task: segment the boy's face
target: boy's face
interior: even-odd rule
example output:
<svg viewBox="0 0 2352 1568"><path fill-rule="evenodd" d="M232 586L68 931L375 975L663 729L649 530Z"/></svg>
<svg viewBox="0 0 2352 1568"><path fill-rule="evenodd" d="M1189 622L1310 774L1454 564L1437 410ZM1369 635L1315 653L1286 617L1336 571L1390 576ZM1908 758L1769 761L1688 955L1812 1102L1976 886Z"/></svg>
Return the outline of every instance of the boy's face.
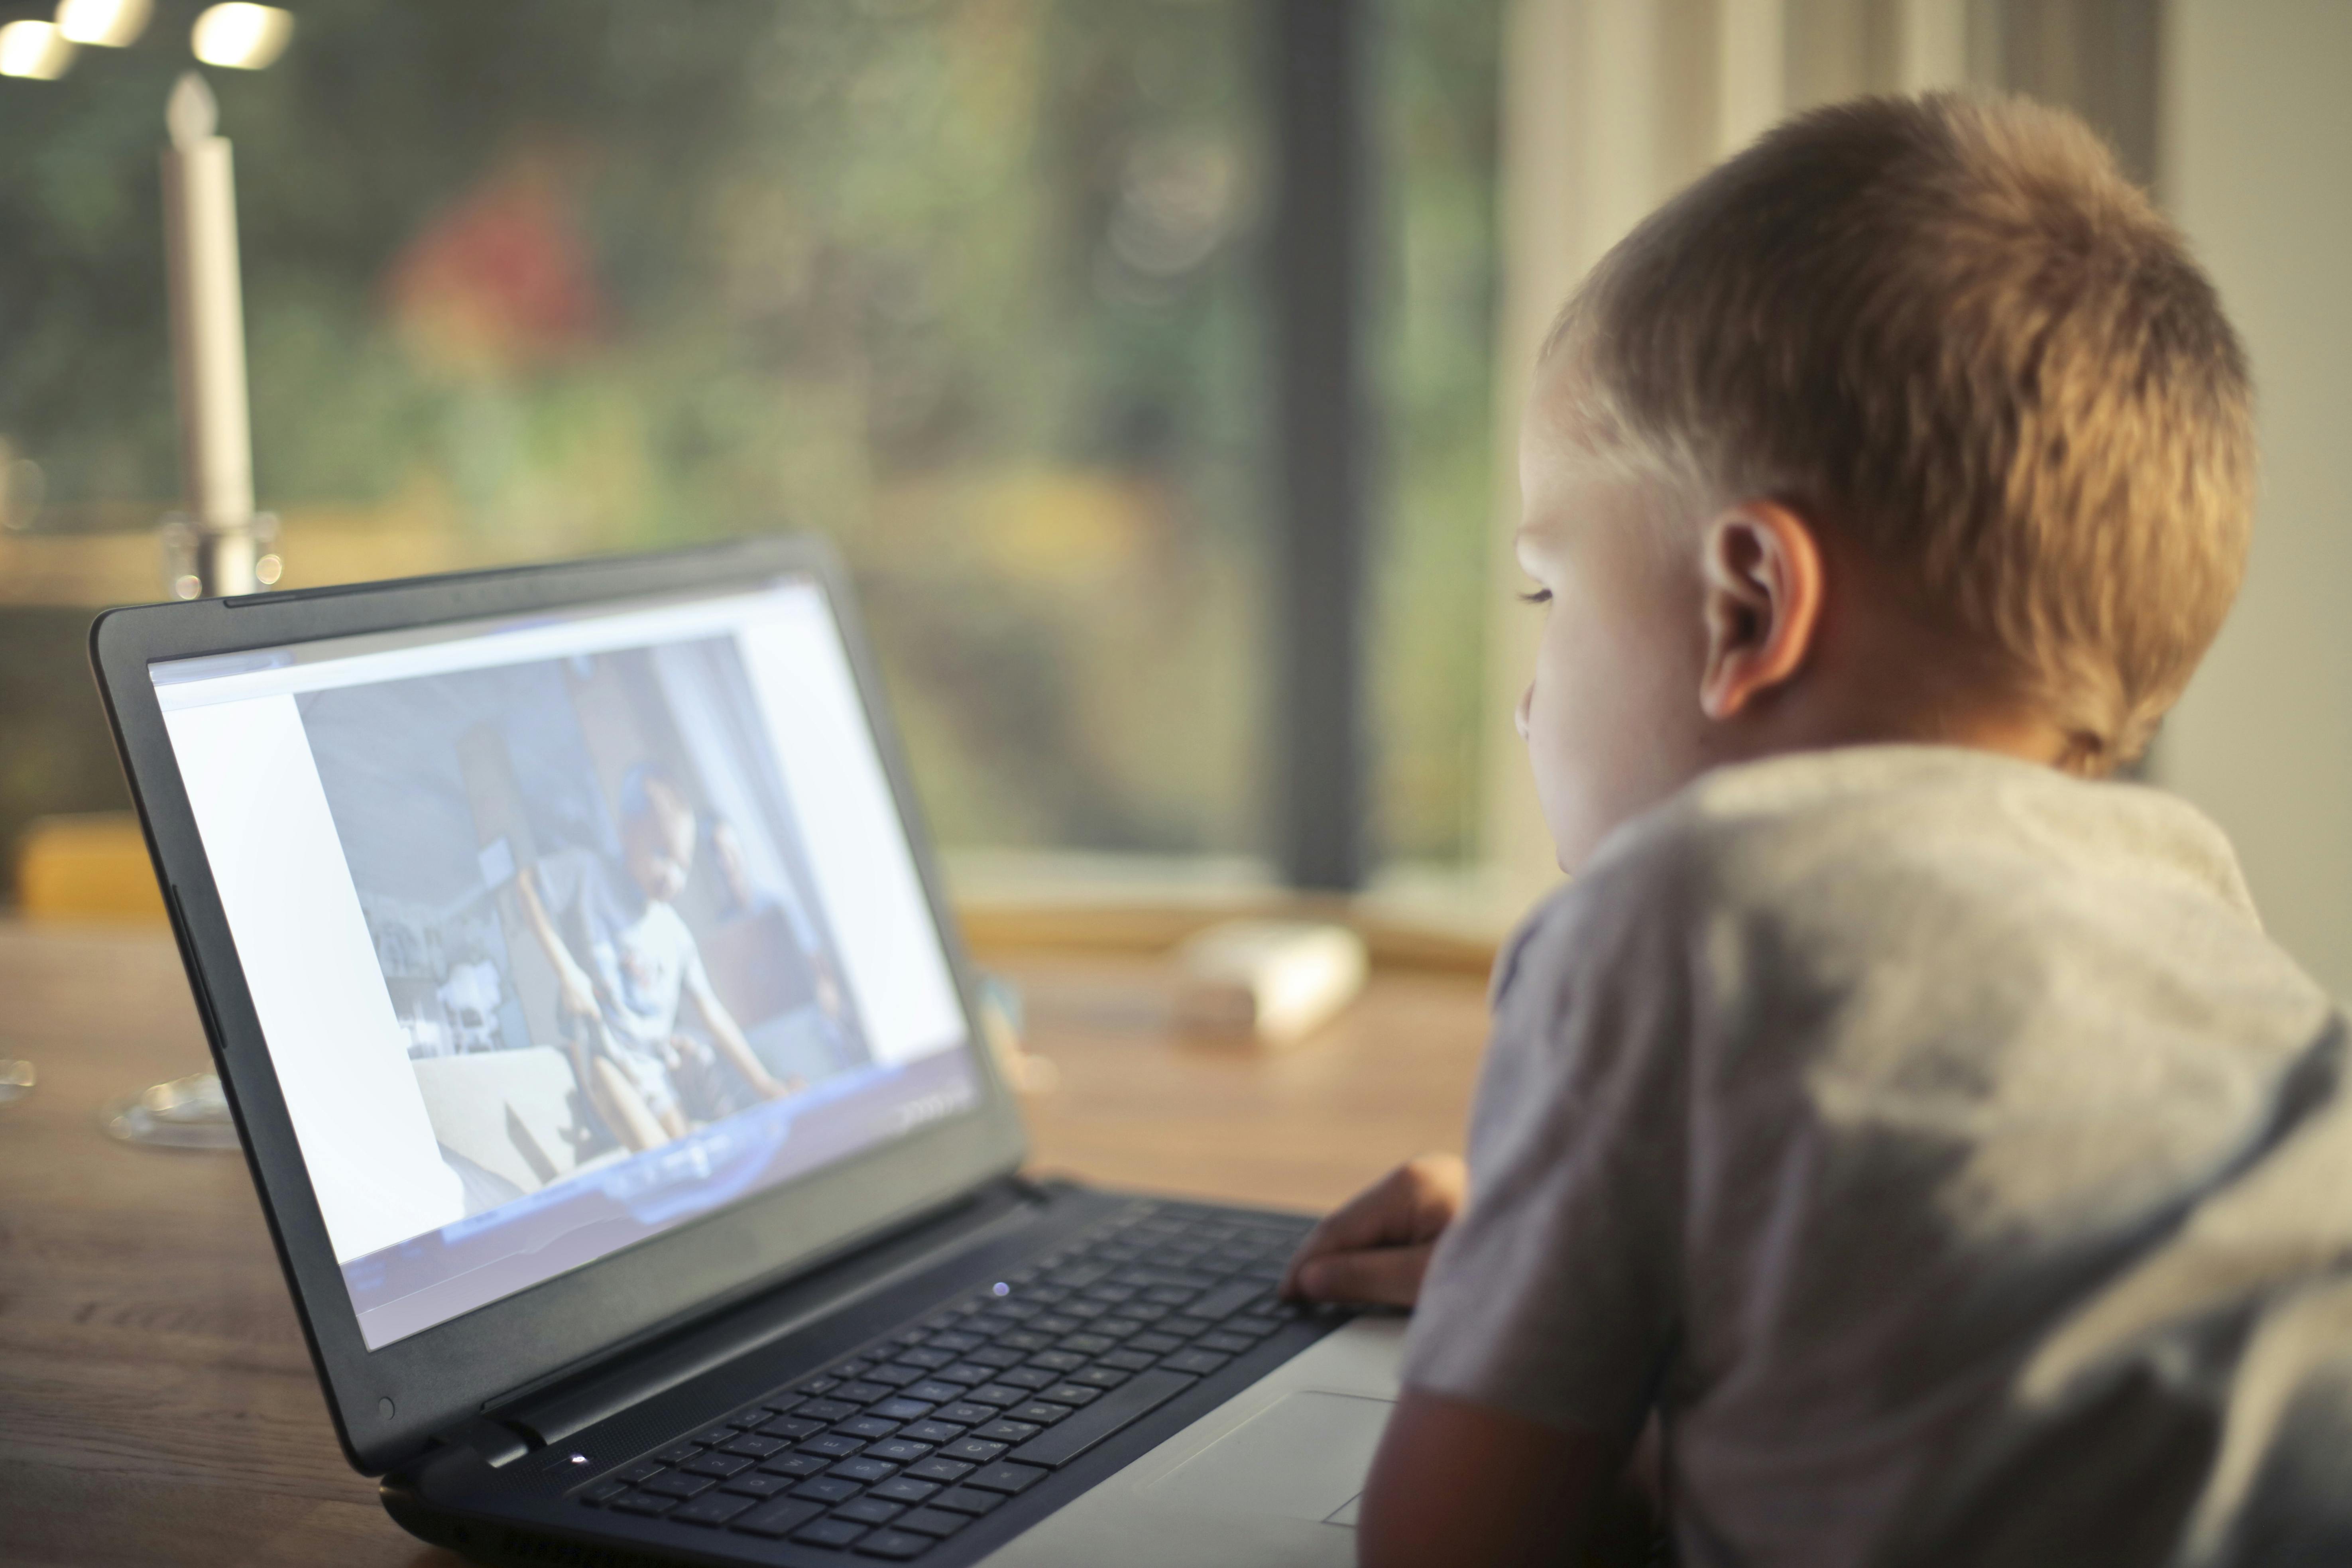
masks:
<svg viewBox="0 0 2352 1568"><path fill-rule="evenodd" d="M690 807L658 783L647 785L648 812L628 823L625 838L629 872L647 899L658 902L672 902L683 890L691 870L696 847L696 820Z"/></svg>
<svg viewBox="0 0 2352 1568"><path fill-rule="evenodd" d="M1700 592L1692 521L1678 515L1667 487L1596 459L1561 423L1542 377L1523 422L1519 450L1524 516L1515 542L1517 559L1542 599L1544 621L1533 674L1516 715L1562 869L1573 873L1611 829L1671 794L1706 767L1706 724L1697 701L1706 648Z"/></svg>

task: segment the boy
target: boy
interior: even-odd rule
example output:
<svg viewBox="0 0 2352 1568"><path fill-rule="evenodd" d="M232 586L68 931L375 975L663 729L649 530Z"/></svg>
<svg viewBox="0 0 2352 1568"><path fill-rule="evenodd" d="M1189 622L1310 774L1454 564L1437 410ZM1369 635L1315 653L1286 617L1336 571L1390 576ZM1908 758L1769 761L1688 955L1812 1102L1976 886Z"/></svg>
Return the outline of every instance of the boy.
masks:
<svg viewBox="0 0 2352 1568"><path fill-rule="evenodd" d="M558 974L558 1004L583 1090L624 1144L637 1152L684 1135L690 1126L673 1076L700 1047L676 1031L683 1001L691 999L719 1049L762 1099L782 1098L793 1089L767 1071L711 987L694 937L673 905L690 874L698 837L696 815L681 788L664 770L644 763L625 773L621 787L621 837L630 887L616 887L601 857L582 848L547 855L518 879L526 922Z"/></svg>
<svg viewBox="0 0 2352 1568"><path fill-rule="evenodd" d="M1850 103L1788 122L1654 215L1599 265L1547 343L1523 434L1520 556L1548 619L1518 721L1570 886L1536 912L1496 964L1494 1038L1470 1133L1471 1162L1416 1161L1329 1218L1303 1248L1286 1288L1305 1298L1416 1304L1404 1384L1360 1508L1366 1563L1565 1562L1647 1417L1663 1431L1664 1511L1685 1564L2126 1564L2352 1562L2352 1113L2341 1087L2344 1018L2260 930L2226 841L2179 801L2097 779L2138 753L2219 627L2242 573L2254 467L2242 352L2182 243L2077 122L2027 104L1937 98Z"/></svg>

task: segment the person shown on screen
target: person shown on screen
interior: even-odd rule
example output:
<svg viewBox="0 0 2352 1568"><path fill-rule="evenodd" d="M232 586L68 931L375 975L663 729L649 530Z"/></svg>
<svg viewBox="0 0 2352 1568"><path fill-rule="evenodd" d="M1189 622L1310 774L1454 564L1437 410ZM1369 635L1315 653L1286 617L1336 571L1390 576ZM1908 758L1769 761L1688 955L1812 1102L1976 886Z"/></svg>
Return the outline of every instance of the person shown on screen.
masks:
<svg viewBox="0 0 2352 1568"><path fill-rule="evenodd" d="M527 923L557 973L559 1009L583 1090L618 1137L638 1151L685 1134L690 1125L674 1076L707 1048L677 1031L682 1002L690 999L717 1049L762 1099L782 1098L794 1088L768 1071L709 984L694 936L672 904L690 874L698 837L695 814L677 780L655 764L638 764L625 775L621 789L622 841L628 882L618 884L602 857L584 849L566 849L542 858L518 879Z"/></svg>

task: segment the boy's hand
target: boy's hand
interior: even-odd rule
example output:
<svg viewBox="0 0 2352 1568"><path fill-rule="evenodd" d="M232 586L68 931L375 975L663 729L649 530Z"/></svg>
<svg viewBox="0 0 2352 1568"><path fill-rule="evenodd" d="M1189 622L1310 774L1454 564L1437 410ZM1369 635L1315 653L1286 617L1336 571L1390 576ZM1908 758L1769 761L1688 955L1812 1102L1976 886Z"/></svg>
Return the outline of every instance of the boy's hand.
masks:
<svg viewBox="0 0 2352 1568"><path fill-rule="evenodd" d="M1467 1194L1467 1170L1461 1159L1451 1155L1431 1154L1405 1163L1322 1221L1302 1245L1282 1280L1281 1295L1295 1300L1409 1307L1414 1304L1438 1237L1462 1207Z"/></svg>

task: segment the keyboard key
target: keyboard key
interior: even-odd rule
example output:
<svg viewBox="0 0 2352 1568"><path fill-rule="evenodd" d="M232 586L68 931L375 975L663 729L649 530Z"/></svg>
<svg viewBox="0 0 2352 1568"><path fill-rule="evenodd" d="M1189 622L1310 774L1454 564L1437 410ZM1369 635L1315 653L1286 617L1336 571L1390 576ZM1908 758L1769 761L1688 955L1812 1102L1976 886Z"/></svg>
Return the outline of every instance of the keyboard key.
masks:
<svg viewBox="0 0 2352 1568"><path fill-rule="evenodd" d="M992 1442L968 1436L945 1447L940 1452L948 1459L982 1463L993 1459L1004 1451L1008 1445L1001 1442Z"/></svg>
<svg viewBox="0 0 2352 1568"><path fill-rule="evenodd" d="M900 1397L937 1405L954 1401L963 1396L964 1389L962 1385L948 1384L935 1380L926 1380L900 1391Z"/></svg>
<svg viewBox="0 0 2352 1568"><path fill-rule="evenodd" d="M871 1363L865 1359L851 1359L837 1364L830 1369L830 1375L840 1380L853 1380L864 1374Z"/></svg>
<svg viewBox="0 0 2352 1568"><path fill-rule="evenodd" d="M1056 1384L1045 1389L1040 1396L1043 1400L1072 1406L1083 1406L1091 1404L1101 1397L1103 1390L1073 1383Z"/></svg>
<svg viewBox="0 0 2352 1568"><path fill-rule="evenodd" d="M960 1481L975 1468L972 1464L936 1456L907 1468L906 1475L919 1479L949 1483Z"/></svg>
<svg viewBox="0 0 2352 1568"><path fill-rule="evenodd" d="M930 1374L932 1381L967 1386L987 1382L993 1376L997 1369L970 1362L961 1362L944 1367Z"/></svg>
<svg viewBox="0 0 2352 1568"><path fill-rule="evenodd" d="M804 1477L821 1473L831 1461L822 1457L796 1452L773 1456L761 1464L760 1468L762 1472L791 1477Z"/></svg>
<svg viewBox="0 0 2352 1568"><path fill-rule="evenodd" d="M1226 1364L1231 1358L1226 1355L1202 1350L1189 1350L1169 1357L1163 1364L1166 1368L1176 1372L1203 1374L1213 1373Z"/></svg>
<svg viewBox="0 0 2352 1568"><path fill-rule="evenodd" d="M1145 1370L1157 1363L1158 1356L1150 1352L1134 1350L1118 1350L1098 1358L1098 1364L1131 1373Z"/></svg>
<svg viewBox="0 0 2352 1568"><path fill-rule="evenodd" d="M1040 1332L1052 1336L1057 1340L1062 1336L1077 1331L1085 1321L1083 1317L1076 1315L1074 1307L1064 1311L1040 1317L1030 1325Z"/></svg>
<svg viewBox="0 0 2352 1568"><path fill-rule="evenodd" d="M1225 1320L1221 1328L1223 1332L1249 1335L1254 1338L1261 1338L1272 1332L1283 1325L1276 1319L1254 1314L1244 1314Z"/></svg>
<svg viewBox="0 0 2352 1568"><path fill-rule="evenodd" d="M907 1463L925 1458L931 1450L932 1446L901 1437L894 1437L873 1443L866 1451L867 1456L899 1463Z"/></svg>
<svg viewBox="0 0 2352 1568"><path fill-rule="evenodd" d="M746 1456L753 1459L763 1458L788 1447L788 1442L782 1437L745 1432L725 1446L724 1453Z"/></svg>
<svg viewBox="0 0 2352 1568"><path fill-rule="evenodd" d="M1162 1331L1190 1340L1211 1330L1214 1325L1210 1321L1191 1316L1174 1316L1162 1321L1160 1327Z"/></svg>
<svg viewBox="0 0 2352 1568"><path fill-rule="evenodd" d="M848 1521L828 1518L812 1522L793 1533L792 1540L803 1543L837 1548L847 1547L867 1533L867 1527Z"/></svg>
<svg viewBox="0 0 2352 1568"><path fill-rule="evenodd" d="M1011 1458L1027 1463L1057 1466L1069 1462L1113 1434L1192 1386L1197 1379L1173 1371L1155 1370L1139 1374L1125 1385L1050 1428L1013 1451Z"/></svg>
<svg viewBox="0 0 2352 1568"><path fill-rule="evenodd" d="M1001 1462L984 1468L969 1478L966 1484L969 1488L1016 1495L1045 1478L1050 1471L1041 1468L1008 1462Z"/></svg>
<svg viewBox="0 0 2352 1568"><path fill-rule="evenodd" d="M651 1460L641 1460L625 1467L615 1473L613 1479L634 1484L642 1481L660 1473L664 1467L660 1463Z"/></svg>
<svg viewBox="0 0 2352 1568"><path fill-rule="evenodd" d="M986 1514L1004 1501L1001 1494L963 1487L957 1487L941 1493L930 1500L929 1507L976 1516Z"/></svg>
<svg viewBox="0 0 2352 1568"><path fill-rule="evenodd" d="M1000 1406L971 1402L961 1402L942 1407L935 1414L940 1420L960 1425L970 1426L995 1419L1001 1412Z"/></svg>
<svg viewBox="0 0 2352 1568"><path fill-rule="evenodd" d="M722 1491L717 1491L686 1503L667 1515L671 1521L709 1527L722 1525L753 1507L756 1500Z"/></svg>
<svg viewBox="0 0 2352 1568"><path fill-rule="evenodd" d="M1202 1336L1196 1343L1197 1348L1230 1354L1237 1354L1253 1348L1255 1341L1247 1336L1221 1331Z"/></svg>
<svg viewBox="0 0 2352 1568"><path fill-rule="evenodd" d="M928 1550L934 1542L928 1537L894 1529L886 1529L876 1531L856 1543L856 1549L859 1554L887 1560L902 1561L910 1559Z"/></svg>
<svg viewBox="0 0 2352 1568"><path fill-rule="evenodd" d="M906 1476L900 1476L883 1482L871 1489L870 1495L902 1503L913 1504L922 1502L941 1489L940 1483L918 1480Z"/></svg>
<svg viewBox="0 0 2352 1568"><path fill-rule="evenodd" d="M1000 1374L997 1381L1003 1384L1033 1390L1046 1387L1058 1381L1057 1375L1042 1368L1031 1366L1024 1366L1005 1371Z"/></svg>
<svg viewBox="0 0 2352 1568"><path fill-rule="evenodd" d="M798 1392L806 1395L817 1395L825 1394L836 1386L841 1379L821 1376L809 1379L797 1385Z"/></svg>
<svg viewBox="0 0 2352 1568"><path fill-rule="evenodd" d="M680 1468L688 1473L723 1479L754 1467L755 1458L716 1452L711 1452L689 1461Z"/></svg>
<svg viewBox="0 0 2352 1568"><path fill-rule="evenodd" d="M1053 1342L1047 1335L1026 1329L1018 1329L1000 1334L995 1342L998 1346L1027 1353L1052 1348ZM1016 1363L1021 1357L1014 1357Z"/></svg>
<svg viewBox="0 0 2352 1568"><path fill-rule="evenodd" d="M1033 1338L1040 1342L1026 1346L1008 1344L975 1349L961 1358L967 1363L1001 1370L1019 1364L1031 1352L1049 1348L1052 1342L1042 1335L1026 1335L1024 1331L1024 1337Z"/></svg>
<svg viewBox="0 0 2352 1568"><path fill-rule="evenodd" d="M917 1422L905 1427L899 1435L902 1439L933 1445L950 1442L963 1435L967 1428L963 1426L933 1420Z"/></svg>
<svg viewBox="0 0 2352 1568"><path fill-rule="evenodd" d="M979 1336L957 1331L947 1331L929 1334L924 1342L927 1345L940 1351L961 1354L980 1347L983 1342Z"/></svg>
<svg viewBox="0 0 2352 1568"><path fill-rule="evenodd" d="M869 1410L869 1415L894 1421L906 1421L919 1419L930 1414L935 1405L929 1402L904 1397L897 1397L876 1404Z"/></svg>
<svg viewBox="0 0 2352 1568"><path fill-rule="evenodd" d="M1094 1333L1071 1335L1063 1342L1063 1348L1072 1352L1091 1355L1098 1355L1116 1349L1117 1341Z"/></svg>
<svg viewBox="0 0 2352 1568"><path fill-rule="evenodd" d="M1028 1398L1032 1391L1000 1383L992 1383L971 1390L967 1397L970 1403L982 1405L1001 1406L1020 1403Z"/></svg>
<svg viewBox="0 0 2352 1568"><path fill-rule="evenodd" d="M868 1497L841 1506L834 1510L833 1517L849 1520L871 1526L887 1523L906 1510L905 1505Z"/></svg>
<svg viewBox="0 0 2352 1568"><path fill-rule="evenodd" d="M1072 1407L1043 1401L1034 1401L1007 1411L1007 1419L1042 1426L1051 1425L1072 1414Z"/></svg>
<svg viewBox="0 0 2352 1568"><path fill-rule="evenodd" d="M656 1461L664 1465L677 1465L695 1457L702 1451L700 1445L691 1442L682 1442L663 1449L650 1457Z"/></svg>
<svg viewBox="0 0 2352 1568"><path fill-rule="evenodd" d="M890 1397L896 1385L875 1381L861 1380L844 1384L833 1391L834 1401L851 1402L862 1405Z"/></svg>
<svg viewBox="0 0 2352 1568"><path fill-rule="evenodd" d="M1037 1353L1029 1358L1029 1365L1064 1373L1074 1372L1087 1364L1087 1358L1068 1352L1049 1351Z"/></svg>
<svg viewBox="0 0 2352 1568"><path fill-rule="evenodd" d="M1108 1366L1091 1366L1072 1374L1069 1381L1076 1384L1107 1389L1115 1388L1127 1381L1131 1374L1128 1372Z"/></svg>
<svg viewBox="0 0 2352 1568"><path fill-rule="evenodd" d="M974 1438L1010 1444L1021 1443L1034 1436L1042 1429L1041 1426L1010 1419L1001 1419L977 1428L972 1435Z"/></svg>
<svg viewBox="0 0 2352 1568"><path fill-rule="evenodd" d="M869 1484L888 1479L897 1473L898 1466L868 1456L861 1456L836 1463L827 1471L829 1475L855 1480L862 1484Z"/></svg>
<svg viewBox="0 0 2352 1568"><path fill-rule="evenodd" d="M940 1538L950 1536L968 1523L969 1520L962 1515L934 1508L921 1508L904 1514L895 1521L894 1528L901 1531Z"/></svg>
<svg viewBox="0 0 2352 1568"><path fill-rule="evenodd" d="M820 1502L793 1499L785 1499L764 1505L732 1521L731 1527L738 1531L774 1538L785 1536L822 1512L824 1505Z"/></svg>
<svg viewBox="0 0 2352 1568"><path fill-rule="evenodd" d="M861 1451L865 1446L862 1440L837 1433L827 1433L802 1443L799 1447L801 1452L820 1455L837 1458L849 1457Z"/></svg>
<svg viewBox="0 0 2352 1568"><path fill-rule="evenodd" d="M614 1510L632 1514L656 1515L667 1513L678 1506L679 1499L668 1496L639 1490L630 1492L612 1501L609 1506Z"/></svg>
<svg viewBox="0 0 2352 1568"><path fill-rule="evenodd" d="M922 1368L936 1368L951 1363L959 1355L948 1348L912 1348L901 1350L894 1358L898 1363Z"/></svg>
<svg viewBox="0 0 2352 1568"><path fill-rule="evenodd" d="M813 1436L825 1429L822 1420L796 1415L772 1420L758 1429L761 1435L793 1442Z"/></svg>
<svg viewBox="0 0 2352 1568"><path fill-rule="evenodd" d="M671 1471L653 1478L643 1483L641 1490L682 1500L695 1497L715 1486L715 1479Z"/></svg>
<svg viewBox="0 0 2352 1568"><path fill-rule="evenodd" d="M1092 1327L1092 1332L1116 1340L1123 1340L1143 1331L1144 1325L1139 1321L1124 1316L1100 1319Z"/></svg>
<svg viewBox="0 0 2352 1568"><path fill-rule="evenodd" d="M895 1387L921 1380L927 1373L927 1367L903 1362L894 1361L870 1370L864 1381L870 1384L881 1384Z"/></svg>
<svg viewBox="0 0 2352 1568"><path fill-rule="evenodd" d="M806 1402L806 1396L799 1394L778 1394L766 1398L760 1408L748 1413L745 1419L738 1421L737 1425L759 1425L758 1421L750 1419L764 1414L768 1418L789 1414Z"/></svg>
<svg viewBox="0 0 2352 1568"><path fill-rule="evenodd" d="M832 1504L845 1501L858 1495L864 1489L861 1484L841 1477L823 1476L803 1482L794 1488L792 1495L795 1498Z"/></svg>
<svg viewBox="0 0 2352 1568"><path fill-rule="evenodd" d="M833 1399L813 1399L804 1404L794 1415L798 1417L827 1422L841 1419L858 1413L856 1405L847 1404Z"/></svg>
<svg viewBox="0 0 2352 1568"><path fill-rule="evenodd" d="M793 1478L753 1470L723 1482L721 1489L755 1498L765 1498L779 1494L790 1489L794 1483Z"/></svg>
<svg viewBox="0 0 2352 1568"><path fill-rule="evenodd" d="M900 1423L868 1415L851 1418L838 1424L835 1430L839 1433L861 1438L877 1439L889 1437L899 1430Z"/></svg>
<svg viewBox="0 0 2352 1568"><path fill-rule="evenodd" d="M730 1425L723 1425L696 1435L689 1441L707 1447L717 1447L731 1440L736 1434L736 1429Z"/></svg>

